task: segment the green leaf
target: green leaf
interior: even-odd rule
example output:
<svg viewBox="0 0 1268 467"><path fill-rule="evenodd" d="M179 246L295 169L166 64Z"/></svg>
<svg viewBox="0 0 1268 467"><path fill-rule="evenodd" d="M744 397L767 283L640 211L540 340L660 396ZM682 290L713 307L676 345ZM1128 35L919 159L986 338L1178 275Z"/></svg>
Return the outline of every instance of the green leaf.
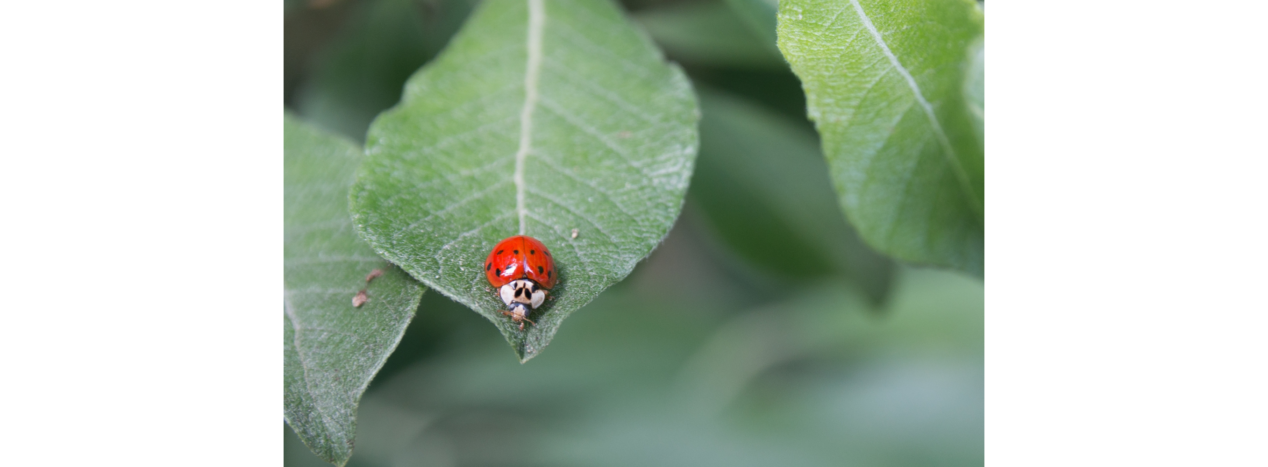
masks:
<svg viewBox="0 0 1268 467"><path fill-rule="evenodd" d="M893 262L864 245L842 216L813 131L796 125L787 118L727 95L702 89L700 93L704 117L701 122L701 147L698 166L689 198L701 211L717 236L749 262L788 280L785 287L805 283L806 279L831 275L845 276L859 283L875 303L886 295L892 278Z"/></svg>
<svg viewBox="0 0 1268 467"><path fill-rule="evenodd" d="M781 0L778 32L780 49L802 81L810 118L816 122L843 210L866 241L884 253L906 261L954 267L979 276L983 273L983 230L984 218L983 145L976 135L963 89L969 45L983 35L983 16L976 3L965 0Z"/></svg>
<svg viewBox="0 0 1268 467"><path fill-rule="evenodd" d="M965 76L964 93L967 106L970 111L970 117L979 141L984 143L984 43L980 40L970 46L967 65L965 69Z"/></svg>
<svg viewBox="0 0 1268 467"><path fill-rule="evenodd" d="M284 316L284 396L286 420L309 448L332 464L343 465L351 455L356 426L356 410L363 391L398 343L417 307L424 287L380 257L354 233L347 209L347 192L360 159L360 150L348 141L330 136L287 115L284 124L285 179ZM363 288L369 300L357 308L352 301ZM383 274L367 283L367 276L377 269Z"/></svg>
<svg viewBox="0 0 1268 467"><path fill-rule="evenodd" d="M372 123L367 140L367 155L351 194L352 212L360 233L381 254L430 287L475 310L495 324L523 362L540 353L566 317L625 276L662 240L679 214L696 155L698 111L689 83L679 68L666 64L646 36L633 27L610 1L528 1L484 2L442 54L407 83L402 102ZM521 233L540 239L552 252L560 278L545 304L530 316L536 323L522 331L500 312L505 307L485 277L484 261L499 240Z"/></svg>

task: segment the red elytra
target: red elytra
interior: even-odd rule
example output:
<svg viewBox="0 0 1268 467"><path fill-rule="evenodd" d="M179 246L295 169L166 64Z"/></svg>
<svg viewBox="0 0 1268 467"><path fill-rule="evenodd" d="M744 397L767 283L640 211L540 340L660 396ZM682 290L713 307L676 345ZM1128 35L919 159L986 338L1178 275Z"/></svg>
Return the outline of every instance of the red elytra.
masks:
<svg viewBox="0 0 1268 467"><path fill-rule="evenodd" d="M519 235L502 240L492 249L485 263L486 277L496 289L514 280L526 278L535 282L543 288L552 289L558 280L551 255L543 243L529 236Z"/></svg>

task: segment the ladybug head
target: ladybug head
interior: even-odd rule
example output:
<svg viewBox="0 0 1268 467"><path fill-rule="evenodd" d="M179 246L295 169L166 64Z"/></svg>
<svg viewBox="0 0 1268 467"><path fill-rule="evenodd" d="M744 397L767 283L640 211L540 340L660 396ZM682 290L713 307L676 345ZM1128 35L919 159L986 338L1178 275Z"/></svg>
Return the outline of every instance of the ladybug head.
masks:
<svg viewBox="0 0 1268 467"><path fill-rule="evenodd" d="M518 279L510 282L502 286L499 290L500 297L505 304L513 309L518 308L522 308L530 306L535 309L543 303L546 297L546 289L539 286L532 280L524 279Z"/></svg>

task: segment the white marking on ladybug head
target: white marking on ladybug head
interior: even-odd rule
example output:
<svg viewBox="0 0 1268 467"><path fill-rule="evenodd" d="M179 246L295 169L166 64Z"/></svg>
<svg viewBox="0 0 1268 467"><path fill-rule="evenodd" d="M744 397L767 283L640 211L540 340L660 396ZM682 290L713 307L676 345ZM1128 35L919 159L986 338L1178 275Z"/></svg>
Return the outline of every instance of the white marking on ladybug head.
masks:
<svg viewBox="0 0 1268 467"><path fill-rule="evenodd" d="M508 306L512 303L514 296L514 290L513 283L509 283L500 287L499 291L500 297L504 303Z"/></svg>
<svg viewBox="0 0 1268 467"><path fill-rule="evenodd" d="M529 305L533 308L540 306L544 301L546 297L546 291L531 280L523 279L519 279L508 283L499 289L500 297L507 306L512 306L515 304Z"/></svg>
<svg viewBox="0 0 1268 467"><path fill-rule="evenodd" d="M531 304L534 309L541 306L544 301L546 297L546 293L544 289L537 288L537 289L533 291L531 299Z"/></svg>

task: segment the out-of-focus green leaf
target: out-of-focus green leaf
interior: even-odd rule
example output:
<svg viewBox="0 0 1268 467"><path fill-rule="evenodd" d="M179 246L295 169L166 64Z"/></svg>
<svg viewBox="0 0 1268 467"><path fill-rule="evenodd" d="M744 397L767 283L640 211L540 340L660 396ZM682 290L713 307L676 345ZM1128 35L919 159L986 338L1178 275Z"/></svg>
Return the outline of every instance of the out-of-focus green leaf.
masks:
<svg viewBox="0 0 1268 467"><path fill-rule="evenodd" d="M362 406L362 436L368 438L350 464L385 465L440 458L446 465L714 465L737 466L790 465L982 465L982 360L983 286L980 281L950 272L924 269L902 269L880 320L851 285L826 283L771 304L720 314L656 296L613 290L592 302L593 311L573 317L569 329L552 344L551 357L528 367L518 366L490 347L492 335L474 336L430 360L420 362L375 386Z"/></svg>
<svg viewBox="0 0 1268 467"><path fill-rule="evenodd" d="M777 37L777 20L778 0L725 0L731 9L748 24L750 28L761 36L767 45L772 48L776 47Z"/></svg>
<svg viewBox="0 0 1268 467"><path fill-rule="evenodd" d="M376 115L399 100L403 84L420 66L438 53L470 12L472 0L419 1L415 0L372 0L355 6L353 13L328 49L322 54L311 79L299 91L296 101L296 110L307 120L337 131L358 141L362 140L369 124Z"/></svg>
<svg viewBox="0 0 1268 467"><path fill-rule="evenodd" d="M775 45L773 15L769 40L752 28L727 5L717 2L676 4L640 12L634 18L672 58L686 63L710 66L728 66L770 68L787 67Z"/></svg>
<svg viewBox="0 0 1268 467"><path fill-rule="evenodd" d="M979 40L970 46L969 57L965 71L965 79L964 90L965 98L972 122L977 133L979 141L984 142L984 43Z"/></svg>
<svg viewBox="0 0 1268 467"><path fill-rule="evenodd" d="M324 459L339 466L346 463L352 451L356 427L357 404L371 379L394 349L415 312L424 289L419 283L381 258L355 234L347 208L347 192L361 158L359 149L346 140L330 136L287 115L284 124L285 211L284 284L284 417L307 446ZM368 300L360 306L354 306L354 300L363 289ZM367 285L367 276L377 269L383 273Z"/></svg>
<svg viewBox="0 0 1268 467"><path fill-rule="evenodd" d="M533 357L550 341L565 317L626 276L662 240L679 214L695 161L698 111L688 80L678 68L665 63L655 47L609 1L485 2L439 58L409 80L401 103L375 120L367 140L367 157L350 196L358 231L380 253L434 289L480 313L496 325L523 362ZM484 262L494 244L517 233L537 238L550 248L560 279L544 305L530 316L536 323L523 330L499 312L505 307L485 277Z"/></svg>
<svg viewBox="0 0 1268 467"><path fill-rule="evenodd" d="M717 236L743 257L761 268L797 281L828 275L842 275L857 281L875 302L886 294L892 275L892 261L874 252L861 242L842 216L813 132L796 126L782 117L724 94L702 91L701 152L689 200L698 205Z"/></svg>
<svg viewBox="0 0 1268 467"><path fill-rule="evenodd" d="M843 209L864 239L878 250L905 261L954 267L978 276L983 274L984 207L983 146L974 133L972 114L964 96L964 68L970 44L983 35L983 16L975 2L964 0L782 0L779 12L779 46L801 80L806 93L809 116L817 125Z"/></svg>

